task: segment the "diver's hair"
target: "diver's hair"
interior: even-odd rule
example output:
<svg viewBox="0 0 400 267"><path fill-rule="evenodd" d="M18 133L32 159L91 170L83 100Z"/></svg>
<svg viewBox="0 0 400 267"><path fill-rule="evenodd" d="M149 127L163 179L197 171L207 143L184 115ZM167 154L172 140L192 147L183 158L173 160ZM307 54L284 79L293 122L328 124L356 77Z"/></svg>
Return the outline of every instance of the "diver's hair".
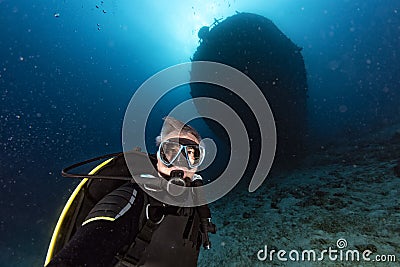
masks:
<svg viewBox="0 0 400 267"><path fill-rule="evenodd" d="M160 135L156 137L156 144L159 145L164 138L171 133L176 133L179 135L185 135L189 134L194 136L199 142L201 141L201 137L197 131L194 128L187 124L172 117L168 116L164 118L163 117L164 122L161 131Z"/></svg>

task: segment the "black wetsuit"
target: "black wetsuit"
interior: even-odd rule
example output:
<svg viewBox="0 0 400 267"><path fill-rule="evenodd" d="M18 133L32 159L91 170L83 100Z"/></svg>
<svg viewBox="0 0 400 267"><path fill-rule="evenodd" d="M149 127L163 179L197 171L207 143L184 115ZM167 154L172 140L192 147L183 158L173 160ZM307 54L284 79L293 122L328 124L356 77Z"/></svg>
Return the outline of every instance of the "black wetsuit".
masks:
<svg viewBox="0 0 400 267"><path fill-rule="evenodd" d="M113 191L100 200L89 213L84 222L71 239L63 248L50 262L47 266L115 266L128 250L129 245L139 241L135 239L148 216L151 222L160 222L156 227L152 235L151 240L141 254L136 254L138 260L138 266L185 266L196 266L202 239L200 229L199 216L195 209L166 206L147 195L135 184L128 182ZM167 213L159 213L167 211Z"/></svg>
<svg viewBox="0 0 400 267"><path fill-rule="evenodd" d="M54 266L113 266L116 262L115 255L122 250L125 245L132 243L138 232L139 216L143 207L143 192L138 188L138 193L131 208L122 216L114 221L101 220L93 221L84 225L78 229L68 244L57 254L54 257L47 266L49 267Z"/></svg>

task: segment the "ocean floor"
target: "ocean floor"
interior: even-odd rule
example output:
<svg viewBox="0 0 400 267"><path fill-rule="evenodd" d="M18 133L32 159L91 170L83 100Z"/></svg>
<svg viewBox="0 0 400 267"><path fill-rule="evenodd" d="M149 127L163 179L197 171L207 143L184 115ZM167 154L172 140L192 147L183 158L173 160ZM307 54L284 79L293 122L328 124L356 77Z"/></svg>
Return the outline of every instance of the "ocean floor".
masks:
<svg viewBox="0 0 400 267"><path fill-rule="evenodd" d="M393 169L400 157L400 124L378 132L372 133L361 139L338 142L325 147L321 147L319 151L306 159L303 167L292 171L272 176L256 191L252 193L236 188L225 197L211 204L213 219L219 229L216 235L210 235L213 249L201 252L199 266L400 266L400 178L394 175ZM316 258L314 262L310 249L315 252ZM280 249L284 251L279 259L277 254Z"/></svg>
<svg viewBox="0 0 400 267"><path fill-rule="evenodd" d="M367 135L362 139L351 138L324 146L307 158L303 167L289 172L283 172L271 175L257 191L250 193L244 188L237 187L221 199L211 204L213 220L218 229L217 235L210 234L212 245L211 250L201 252L198 266L400 266L400 178L394 175L393 169L400 157L400 124ZM4 266L41 266L44 261L44 253L47 248L52 227L45 227L43 220L27 223L33 226L13 237L9 234L7 245L5 239L0 239L0 247L4 248L0 255ZM371 255L366 255L371 261L364 261L361 254L365 251L371 251ZM359 261L353 260L351 252L358 251ZM376 262L376 255L387 262ZM316 258L314 262L311 251L315 252ZM331 259L328 253L329 249L337 251L331 251ZM35 234L27 233L30 228ZM328 251L321 257L322 250ZM292 260L298 255L300 260ZM393 254L398 262L393 262Z"/></svg>

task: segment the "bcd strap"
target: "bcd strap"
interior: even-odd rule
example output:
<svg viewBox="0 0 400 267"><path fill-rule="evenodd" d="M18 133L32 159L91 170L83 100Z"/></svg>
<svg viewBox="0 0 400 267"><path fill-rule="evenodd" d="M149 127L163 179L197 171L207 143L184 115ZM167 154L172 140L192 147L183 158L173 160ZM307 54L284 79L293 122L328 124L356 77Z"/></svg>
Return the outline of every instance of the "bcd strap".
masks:
<svg viewBox="0 0 400 267"><path fill-rule="evenodd" d="M149 244L150 243L153 232L157 229L158 225L152 221L146 218L146 213L148 212L147 207L149 203L151 198L147 194L143 194L144 196L143 202L144 201L142 210L139 217L139 231L135 239L132 243L128 248L125 253L121 255L117 255L118 262L114 267L130 267L137 266L142 256L144 251ZM140 230L140 228L143 224L143 226Z"/></svg>
<svg viewBox="0 0 400 267"><path fill-rule="evenodd" d="M142 257L146 247L150 244L153 233L158 228L159 224L154 223L152 220L148 219L143 227L136 237L134 242L133 242L124 256L115 267L126 267L137 266L137 265Z"/></svg>
<svg viewBox="0 0 400 267"><path fill-rule="evenodd" d="M201 234L199 230L200 229L200 225L197 212L194 214L190 216L184 231L184 240L185 244L190 244L194 247L195 246L197 250L200 249L201 244L201 240L199 240Z"/></svg>
<svg viewBox="0 0 400 267"><path fill-rule="evenodd" d="M135 238L134 242L130 245L125 254L121 257L117 257L119 261L115 266L118 267L127 267L136 266L139 264L144 252L150 243L154 232L156 231L163 219L165 215L185 216L188 213L190 209L186 208L182 208L170 206L166 206L158 201L149 196L144 193L144 206L140 216L139 225L143 225ZM144 220L146 222L143 224Z"/></svg>
<svg viewBox="0 0 400 267"><path fill-rule="evenodd" d="M200 249L201 243L200 221L202 213L206 210L206 215L211 215L207 205L199 207L195 209L191 208L183 207L166 206L154 199L144 194L144 205L140 217L139 225L143 225L142 229L140 229L135 239L124 254L120 256L117 256L118 262L115 266L118 267L132 267L142 263L141 260L147 247L149 246L153 235L166 215L179 216L189 216L183 234L184 244L190 243L198 249Z"/></svg>
<svg viewBox="0 0 400 267"><path fill-rule="evenodd" d="M166 206L150 197L146 196L145 204L142 212L147 214L141 219L146 221L138 233L133 243L129 247L124 255L116 258L120 261L114 266L119 267L131 267L136 266L140 263L146 249L150 243L154 232L158 229L163 217L167 215L176 216L189 216L189 218L184 231L183 239L188 239L195 244L199 231L194 229L193 230L193 225L200 226L193 222L197 220L193 220L194 216L194 210L191 208L185 208L169 206ZM149 215L150 213L150 217L146 217ZM195 234L196 238L193 238Z"/></svg>

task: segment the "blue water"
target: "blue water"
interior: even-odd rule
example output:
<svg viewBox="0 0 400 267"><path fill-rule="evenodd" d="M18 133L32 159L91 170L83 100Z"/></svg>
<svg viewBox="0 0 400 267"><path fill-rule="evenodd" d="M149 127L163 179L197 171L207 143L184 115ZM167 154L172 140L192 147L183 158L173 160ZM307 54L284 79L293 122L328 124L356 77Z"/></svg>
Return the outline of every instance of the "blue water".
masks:
<svg viewBox="0 0 400 267"><path fill-rule="evenodd" d="M400 72L398 67L400 42L400 5L399 1L383 0L353 1L348 0L266 1L211 1L206 4L201 1L130 1L126 0L82 1L63 0L44 1L0 0L0 127L0 207L2 214L0 221L0 261L2 266L23 266L40 265L43 261L54 223L66 198L76 182L60 177L60 169L68 164L98 155L122 150L121 143L121 128L125 110L133 93L147 79L159 71L175 64L189 61L198 44L197 31L201 26L210 25L217 19L224 19L239 12L252 12L269 18L295 43L301 47L308 74L309 92L308 104L310 133L313 141L312 146L319 146L338 138L358 138L371 131L400 121ZM161 125L161 119L169 111L161 109L151 122L150 135L156 135ZM182 94L182 98L188 98L188 92Z"/></svg>

